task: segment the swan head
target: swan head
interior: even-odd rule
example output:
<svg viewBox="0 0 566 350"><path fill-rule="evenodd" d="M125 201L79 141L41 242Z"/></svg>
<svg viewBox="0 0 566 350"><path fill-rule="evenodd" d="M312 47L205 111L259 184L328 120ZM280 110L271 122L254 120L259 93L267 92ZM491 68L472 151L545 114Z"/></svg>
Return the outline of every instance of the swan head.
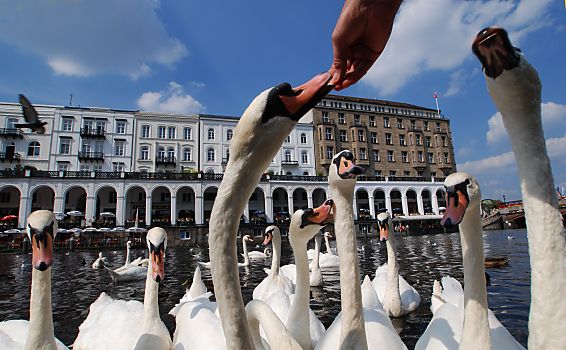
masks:
<svg viewBox="0 0 566 350"><path fill-rule="evenodd" d="M330 185L339 186L347 184L353 186L355 185L357 176L362 174L366 171L362 167L355 165L354 160L354 156L352 152L348 150L344 150L334 155L329 171L329 175L328 180Z"/></svg>
<svg viewBox="0 0 566 350"><path fill-rule="evenodd" d="M58 229L58 224L53 212L46 210L37 210L30 214L27 219L27 235L32 247L32 264L34 268L40 271L45 271L51 266L53 258L53 245Z"/></svg>
<svg viewBox="0 0 566 350"><path fill-rule="evenodd" d="M466 173L458 172L450 175L446 178L444 184L446 191L447 208L441 221L441 225L448 227L459 224L463 219L466 212L469 208L476 207L481 203L481 193L479 185L476 179L472 176Z"/></svg>
<svg viewBox="0 0 566 350"><path fill-rule="evenodd" d="M331 232L325 231L324 233L324 237L326 237L330 239L334 238L333 237L330 233Z"/></svg>
<svg viewBox="0 0 566 350"><path fill-rule="evenodd" d="M322 205L316 208L299 209L292 214L289 230L290 240L300 239L301 238L305 240L305 242L311 239L328 223L332 222L333 218L332 211L333 213L334 201L331 199L327 199Z"/></svg>
<svg viewBox="0 0 566 350"><path fill-rule="evenodd" d="M126 246L127 244L127 248L131 248L132 242L131 241L127 241Z"/></svg>
<svg viewBox="0 0 566 350"><path fill-rule="evenodd" d="M164 279L165 275L164 261L166 248L167 248L167 233L162 227L156 227L149 230L147 234L147 243L149 251L149 256L151 268L151 276L153 280L159 283Z"/></svg>
<svg viewBox="0 0 566 350"><path fill-rule="evenodd" d="M252 242L255 240L249 235L244 235L242 238L243 241L246 242Z"/></svg>
<svg viewBox="0 0 566 350"><path fill-rule="evenodd" d="M481 30L474 41L472 47L473 52L478 58L482 64L485 75L494 79L501 75L506 70L510 70L518 66L521 60L520 51L512 45L505 30L497 27L489 27Z"/></svg>
<svg viewBox="0 0 566 350"><path fill-rule="evenodd" d="M270 244L268 243L273 240L274 236L280 236L280 231L278 227L274 225L269 225L265 230L265 237L263 242L263 246L264 245Z"/></svg>
<svg viewBox="0 0 566 350"><path fill-rule="evenodd" d="M102 258L103 257L102 252L99 252L99 256L98 254L99 258Z"/></svg>
<svg viewBox="0 0 566 350"><path fill-rule="evenodd" d="M377 215L377 224L379 229L380 241L387 241L389 238L391 219L388 212L382 212Z"/></svg>

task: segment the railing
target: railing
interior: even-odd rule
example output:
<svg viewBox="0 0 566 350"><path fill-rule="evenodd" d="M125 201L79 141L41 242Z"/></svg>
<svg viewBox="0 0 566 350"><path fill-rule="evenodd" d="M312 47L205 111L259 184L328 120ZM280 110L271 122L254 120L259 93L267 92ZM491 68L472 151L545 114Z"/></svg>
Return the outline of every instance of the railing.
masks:
<svg viewBox="0 0 566 350"><path fill-rule="evenodd" d="M9 162L13 161L20 162L20 161L22 158L20 154L18 153L14 153L0 152L0 160L5 161L3 160L11 161Z"/></svg>
<svg viewBox="0 0 566 350"><path fill-rule="evenodd" d="M15 128L0 128L0 136L9 137L14 137L23 138L24 133L23 132L21 129Z"/></svg>
<svg viewBox="0 0 566 350"><path fill-rule="evenodd" d="M285 160L280 163L284 166L295 166L299 164L299 162L298 161L294 161L290 160L289 161Z"/></svg>
<svg viewBox="0 0 566 350"><path fill-rule="evenodd" d="M0 178L15 178L24 177L24 170L22 169L13 169L15 170L9 169L3 169L5 170L0 170Z"/></svg>
<svg viewBox="0 0 566 350"><path fill-rule="evenodd" d="M157 156L155 159L156 164L176 164L176 157L172 156Z"/></svg>
<svg viewBox="0 0 566 350"><path fill-rule="evenodd" d="M86 152L80 151L82 152L78 152L78 157L79 159L88 160L104 160L104 153L102 152Z"/></svg>
<svg viewBox="0 0 566 350"><path fill-rule="evenodd" d="M95 178L108 179L117 179L121 177L121 172L95 172Z"/></svg>
<svg viewBox="0 0 566 350"><path fill-rule="evenodd" d="M100 128L81 128L80 131L80 136L83 137L101 138L105 138L105 130Z"/></svg>

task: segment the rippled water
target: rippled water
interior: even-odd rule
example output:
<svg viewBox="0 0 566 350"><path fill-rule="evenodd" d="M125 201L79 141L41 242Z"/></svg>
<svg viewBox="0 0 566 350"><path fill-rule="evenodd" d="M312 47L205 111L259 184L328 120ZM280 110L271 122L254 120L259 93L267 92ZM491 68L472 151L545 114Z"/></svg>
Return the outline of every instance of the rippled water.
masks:
<svg viewBox="0 0 566 350"><path fill-rule="evenodd" d="M56 337L66 344L71 344L77 336L78 327L87 316L89 305L104 291L114 298L143 300L145 280L112 285L110 275L105 271L93 270L90 265L96 259L98 252L86 252L56 253L53 266L53 315ZM414 313L392 321L408 347L412 348L430 321L430 295L434 279L448 274L463 282L462 261L458 234L403 237L398 237L398 254L400 258L400 272L421 294L422 304ZM489 305L499 319L519 342L526 346L530 291L530 275L526 230L508 230L504 231L487 231L484 240L486 256L507 256L510 260L509 266L501 268L486 269L492 279L488 289ZM19 255L0 255L0 321L12 319L28 319L31 272L31 254ZM166 278L160 285L159 293L161 317L172 332L175 326L174 318L166 314L184 294L183 282L191 277L198 260L208 261L208 250L204 248L172 248L167 251L166 262ZM340 308L339 274L337 270L323 270L325 284L323 288L312 288L311 308L328 328ZM360 239L358 243L362 277L366 274L373 278L377 267L387 260L385 245L375 240ZM242 290L245 302L251 301L253 288L266 276L262 268L271 264L269 260L263 263L240 269ZM103 253L115 267L124 263L124 251L107 251ZM292 255L288 245L284 245L282 264L292 263ZM213 290L210 272L204 268L203 278L209 290ZM146 254L141 250L133 250L133 258ZM508 234L516 239L507 239Z"/></svg>

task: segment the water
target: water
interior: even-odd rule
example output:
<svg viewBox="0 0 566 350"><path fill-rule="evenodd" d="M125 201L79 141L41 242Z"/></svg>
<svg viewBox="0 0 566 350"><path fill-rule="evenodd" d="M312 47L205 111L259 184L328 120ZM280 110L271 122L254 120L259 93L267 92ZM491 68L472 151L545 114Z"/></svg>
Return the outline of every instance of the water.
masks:
<svg viewBox="0 0 566 350"><path fill-rule="evenodd" d="M86 252L56 253L53 266L53 315L56 337L66 344L72 344L77 335L79 326L86 317L91 303L104 291L114 298L143 300L145 280L112 285L110 275L104 270L93 270L90 265L98 257L98 252ZM407 281L417 289L422 299L420 307L408 316L393 320L395 327L401 331L400 335L409 348L413 348L417 340L426 328L431 317L429 307L433 280L448 274L463 282L462 261L458 234L406 237L398 237L398 251L400 271ZM507 267L487 269L492 282L488 287L488 304L499 319L519 342L526 346L530 291L530 274L526 230L509 230L505 231L487 231L484 240L486 256L505 256L511 259ZM12 319L28 319L31 272L31 254L19 255L0 255L0 321ZM175 320L167 313L184 294L183 282L192 277L197 261L208 261L208 250L204 248L169 248L166 255L166 278L159 286L159 297L161 318L170 330L174 330ZM322 270L325 281L324 288L311 288L311 307L327 328L340 310L339 274L336 270ZM377 240L360 239L358 243L360 260L362 277L367 274L373 279L377 267L387 260L385 244L378 244ZM246 268L240 268L242 290L245 303L251 300L253 289L266 276L262 268L271 265L269 260ZM115 267L122 265L125 259L125 251L105 251L104 254ZM282 265L293 261L288 244L283 244ZM213 291L212 281L209 270L203 268L203 279L209 290ZM133 250L133 258L147 254L142 250ZM509 241L508 235L516 238Z"/></svg>

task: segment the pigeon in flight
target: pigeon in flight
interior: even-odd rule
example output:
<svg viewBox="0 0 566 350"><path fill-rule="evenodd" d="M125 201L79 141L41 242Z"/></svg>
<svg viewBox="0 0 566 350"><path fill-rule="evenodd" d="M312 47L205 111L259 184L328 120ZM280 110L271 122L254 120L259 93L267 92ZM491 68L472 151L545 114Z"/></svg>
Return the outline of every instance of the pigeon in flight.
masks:
<svg viewBox="0 0 566 350"><path fill-rule="evenodd" d="M33 131L39 134L45 133L45 129L44 125L48 122L41 121L38 117L38 113L33 106L25 96L20 94L19 97L19 101L22 106L23 114L26 123L22 124L15 124L14 126L17 128L28 128Z"/></svg>

